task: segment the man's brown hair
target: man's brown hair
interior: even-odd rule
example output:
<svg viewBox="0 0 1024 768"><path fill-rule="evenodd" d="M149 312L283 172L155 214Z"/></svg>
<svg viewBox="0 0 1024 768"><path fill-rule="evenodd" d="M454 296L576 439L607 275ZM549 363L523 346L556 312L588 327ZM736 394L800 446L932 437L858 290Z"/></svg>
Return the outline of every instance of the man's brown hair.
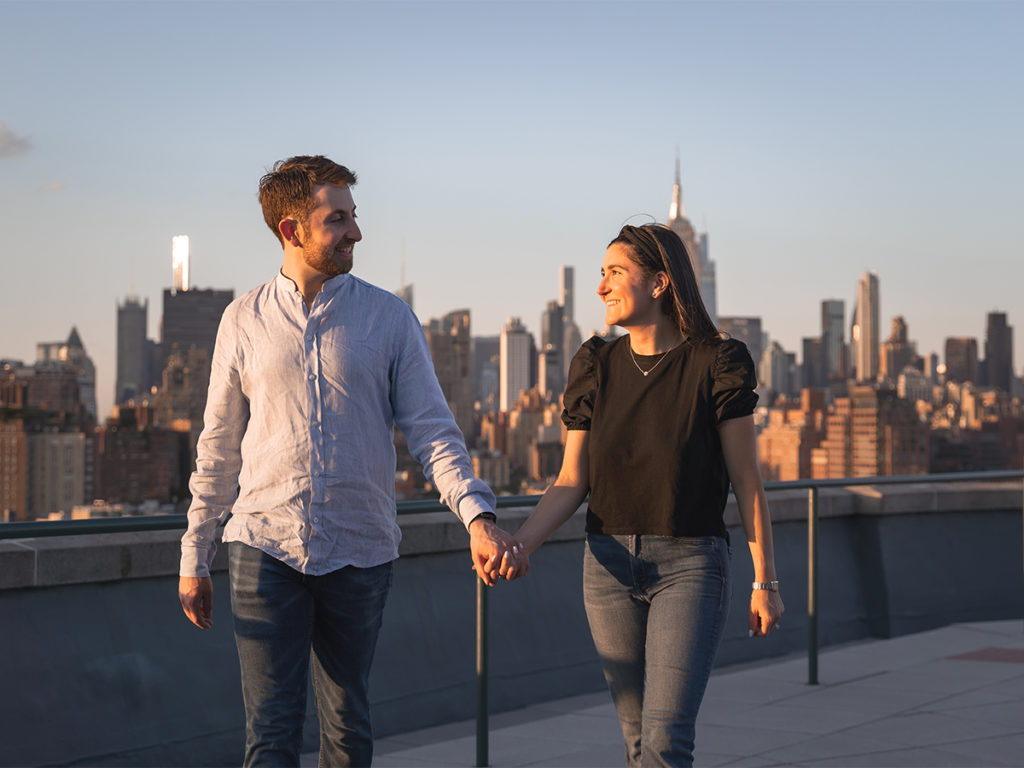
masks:
<svg viewBox="0 0 1024 768"><path fill-rule="evenodd" d="M259 182L259 198L265 221L279 241L284 244L278 225L284 219L290 216L296 217L304 227L308 228L309 217L314 207L313 188L325 184L354 186L358 181L355 173L321 155L311 156L295 156L275 163L271 171L264 175Z"/></svg>

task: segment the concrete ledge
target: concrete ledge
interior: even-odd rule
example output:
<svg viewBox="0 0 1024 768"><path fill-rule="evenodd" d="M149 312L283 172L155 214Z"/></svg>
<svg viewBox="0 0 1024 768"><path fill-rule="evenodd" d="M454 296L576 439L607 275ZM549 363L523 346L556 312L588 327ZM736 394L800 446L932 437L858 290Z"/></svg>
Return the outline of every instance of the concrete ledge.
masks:
<svg viewBox="0 0 1024 768"><path fill-rule="evenodd" d="M180 530L140 533L104 534L33 538L0 541L0 590L105 582L178 575ZM1019 482L988 483L925 483L900 486L856 487L821 490L818 499L819 520L856 516L892 516L964 511L1020 510L1024 501ZM402 557L466 551L469 537L460 521L448 511L399 516L403 536L399 551ZM806 522L809 495L803 490L772 491L769 498L774 523ZM551 537L551 541L577 541L585 537L585 505ZM501 509L499 523L512 532L531 514L532 507ZM734 497L729 499L725 515L727 527L740 528L740 521ZM226 549L219 546L212 570L227 570Z"/></svg>
<svg viewBox="0 0 1024 768"><path fill-rule="evenodd" d="M181 531L156 531L139 533L122 533L30 538L0 541L0 590L105 582L178 575ZM399 516L402 538L399 549L401 557L468 551L469 537L463 525L450 511ZM579 540L584 536L585 506L552 537L551 541ZM529 515L532 507L501 510L500 525L513 532ZM216 572L227 570L226 546L219 546L211 569Z"/></svg>

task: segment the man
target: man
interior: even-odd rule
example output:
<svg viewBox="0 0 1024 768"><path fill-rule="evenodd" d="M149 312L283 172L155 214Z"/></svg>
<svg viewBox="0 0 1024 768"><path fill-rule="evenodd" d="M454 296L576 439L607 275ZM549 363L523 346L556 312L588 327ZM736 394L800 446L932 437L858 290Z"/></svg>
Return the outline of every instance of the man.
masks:
<svg viewBox="0 0 1024 768"><path fill-rule="evenodd" d="M368 677L400 536L395 514L393 425L406 434L410 451L468 529L474 569L489 586L500 575L511 578L528 570L528 561L495 523L493 492L473 475L463 440L437 383L421 327L409 307L398 298L351 275L354 244L362 240L351 191L356 175L322 156L298 156L278 163L259 182L264 219L283 246L283 265L277 277L234 301L224 312L216 342L203 432L198 443L188 529L183 538L179 594L184 613L201 629L212 626L212 585L209 574L216 527L231 513L222 538L229 544L229 578L247 724L245 765L298 765L311 654L320 732L320 765L369 765L372 757Z"/></svg>

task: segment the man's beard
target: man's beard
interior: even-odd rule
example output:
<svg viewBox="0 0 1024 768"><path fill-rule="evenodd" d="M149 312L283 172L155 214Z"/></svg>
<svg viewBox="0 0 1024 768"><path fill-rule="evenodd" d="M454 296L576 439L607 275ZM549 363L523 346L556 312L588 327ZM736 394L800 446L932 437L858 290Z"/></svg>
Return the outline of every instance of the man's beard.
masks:
<svg viewBox="0 0 1024 768"><path fill-rule="evenodd" d="M310 242L311 238L306 237L306 244L303 248L303 256L307 265L321 273L331 277L347 273L352 269L352 252L348 251L343 257L338 250L321 244L314 244ZM349 247L353 245L353 241L345 241L338 247Z"/></svg>

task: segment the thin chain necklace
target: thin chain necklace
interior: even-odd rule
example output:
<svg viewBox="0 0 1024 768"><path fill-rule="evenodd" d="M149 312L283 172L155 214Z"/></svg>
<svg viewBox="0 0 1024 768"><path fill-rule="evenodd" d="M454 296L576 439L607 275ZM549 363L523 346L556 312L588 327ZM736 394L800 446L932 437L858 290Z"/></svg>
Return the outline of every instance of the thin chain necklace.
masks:
<svg viewBox="0 0 1024 768"><path fill-rule="evenodd" d="M647 377L651 372L657 368L666 357L668 353L678 345L674 345L664 352L655 364L650 369L645 370L640 367L633 352L631 345L627 341L627 344L631 358L637 370L641 372L644 377Z"/></svg>

